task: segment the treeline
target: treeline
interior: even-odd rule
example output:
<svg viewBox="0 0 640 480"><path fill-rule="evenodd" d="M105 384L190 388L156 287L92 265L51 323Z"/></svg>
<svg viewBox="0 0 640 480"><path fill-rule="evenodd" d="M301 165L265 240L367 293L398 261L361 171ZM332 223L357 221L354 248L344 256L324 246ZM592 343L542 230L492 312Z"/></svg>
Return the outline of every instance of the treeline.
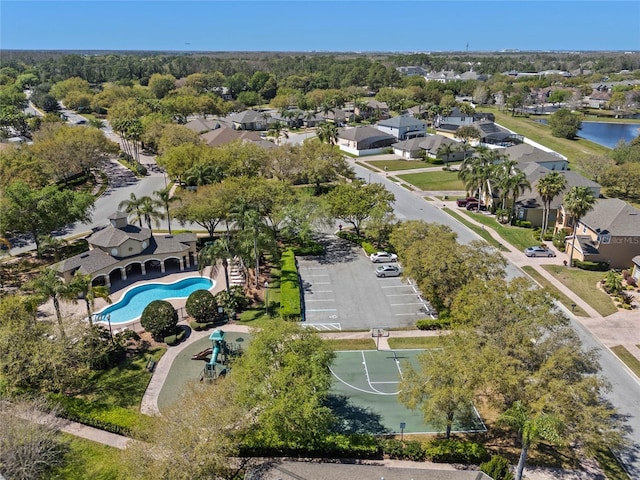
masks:
<svg viewBox="0 0 640 480"><path fill-rule="evenodd" d="M368 75L375 79L377 71L384 71L387 77L385 85L391 86L400 79L394 67L406 65L421 66L429 71L450 70L462 72L472 69L478 73L491 74L513 70L531 72L553 69L572 71L582 68L601 74L640 69L640 55L619 52L549 53L467 53L463 54L431 53L393 55L389 54L352 54L272 53L264 52L242 53L194 53L174 54L147 52L76 54L61 52L3 51L0 67L9 67L21 71L27 66L34 66L41 81L55 82L72 77L82 78L93 84L122 81L139 81L144 85L153 74L169 74L179 78L195 73L220 72L227 77L239 73L250 76L257 71L265 71L276 75L278 79L293 76L309 77L313 88L342 88L353 85L360 86L366 84L376 89L375 82L363 81Z"/></svg>

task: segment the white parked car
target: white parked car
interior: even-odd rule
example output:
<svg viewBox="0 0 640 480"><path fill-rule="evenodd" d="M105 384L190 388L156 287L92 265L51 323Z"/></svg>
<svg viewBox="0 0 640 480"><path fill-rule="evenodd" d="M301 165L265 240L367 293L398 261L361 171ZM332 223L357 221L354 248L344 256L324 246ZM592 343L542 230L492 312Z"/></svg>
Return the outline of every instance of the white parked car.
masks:
<svg viewBox="0 0 640 480"><path fill-rule="evenodd" d="M377 252L370 255L370 258L373 263L394 262L397 261L397 255L392 253L381 251L382 252Z"/></svg>
<svg viewBox="0 0 640 480"><path fill-rule="evenodd" d="M382 265L377 267L375 271L376 276L381 278L388 277L396 277L401 275L401 268L397 265Z"/></svg>
<svg viewBox="0 0 640 480"><path fill-rule="evenodd" d="M556 255L554 251L545 247L539 246L533 246L525 249L524 252L527 257L555 257Z"/></svg>

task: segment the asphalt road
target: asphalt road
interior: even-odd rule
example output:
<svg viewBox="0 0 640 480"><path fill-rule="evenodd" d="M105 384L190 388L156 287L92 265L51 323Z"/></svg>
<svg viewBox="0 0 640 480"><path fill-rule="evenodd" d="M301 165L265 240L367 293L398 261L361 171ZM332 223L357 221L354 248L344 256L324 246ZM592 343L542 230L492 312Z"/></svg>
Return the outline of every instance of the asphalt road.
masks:
<svg viewBox="0 0 640 480"><path fill-rule="evenodd" d="M640 480L640 382L609 349L605 347L569 312L565 311L586 349L591 349L597 352L600 358L601 372L602 376L610 382L611 388L605 398L616 408L623 419L631 445L628 449L618 453L621 460L631 478ZM458 241L465 243L480 238L452 217L433 204L422 201L415 193L411 192L391 181L381 174L373 173L369 177L370 171L357 165L353 165L356 174L373 182L381 183L396 196L395 206L396 216L400 219L420 219L430 222L436 222L450 226L458 235ZM507 269L507 277L512 278L523 275L522 271L509 262Z"/></svg>

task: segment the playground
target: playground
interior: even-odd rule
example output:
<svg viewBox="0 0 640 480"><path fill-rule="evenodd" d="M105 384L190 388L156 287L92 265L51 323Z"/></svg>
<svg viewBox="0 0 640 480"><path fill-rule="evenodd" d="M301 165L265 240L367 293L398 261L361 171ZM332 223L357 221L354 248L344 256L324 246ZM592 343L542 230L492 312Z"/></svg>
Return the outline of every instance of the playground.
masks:
<svg viewBox="0 0 640 480"><path fill-rule="evenodd" d="M177 355L171 367L158 397L158 407L161 412L177 400L189 382L198 381L212 381L220 375L226 375L228 362L246 348L250 341L250 334L235 332L226 332L215 328L209 336L198 340L188 346Z"/></svg>

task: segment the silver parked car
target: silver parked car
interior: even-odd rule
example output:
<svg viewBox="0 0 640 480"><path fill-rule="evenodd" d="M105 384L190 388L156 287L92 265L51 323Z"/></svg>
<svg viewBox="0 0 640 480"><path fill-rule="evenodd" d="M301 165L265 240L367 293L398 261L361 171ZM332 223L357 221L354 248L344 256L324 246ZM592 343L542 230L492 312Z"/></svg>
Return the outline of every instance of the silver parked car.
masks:
<svg viewBox="0 0 640 480"><path fill-rule="evenodd" d="M540 246L533 246L525 249L524 252L527 257L554 257L556 256L555 252L548 248Z"/></svg>
<svg viewBox="0 0 640 480"><path fill-rule="evenodd" d="M375 272L376 276L381 278L388 277L396 277L401 275L401 268L397 265L383 265L376 268Z"/></svg>
<svg viewBox="0 0 640 480"><path fill-rule="evenodd" d="M397 261L397 255L392 253L382 251L371 254L370 257L371 261L374 263L393 262Z"/></svg>

